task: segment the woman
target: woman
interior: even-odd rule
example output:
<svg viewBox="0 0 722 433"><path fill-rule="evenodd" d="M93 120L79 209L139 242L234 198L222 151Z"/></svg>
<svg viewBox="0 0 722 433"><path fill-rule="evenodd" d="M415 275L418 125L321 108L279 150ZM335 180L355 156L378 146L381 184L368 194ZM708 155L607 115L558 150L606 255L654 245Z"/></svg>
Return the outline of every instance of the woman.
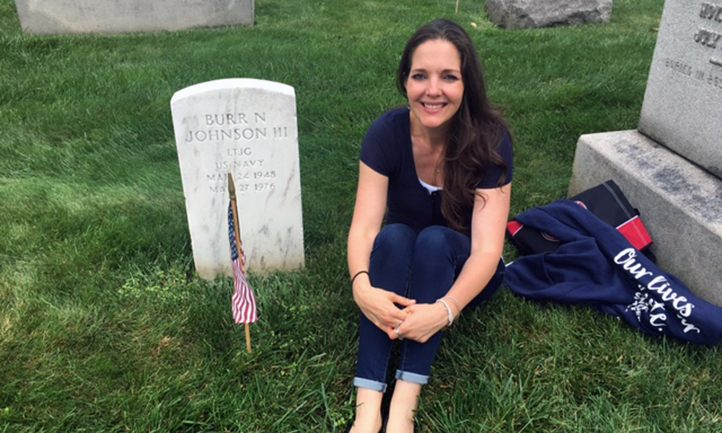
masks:
<svg viewBox="0 0 722 433"><path fill-rule="evenodd" d="M475 306L492 296L502 283L504 266L501 260L505 227L509 211L513 162L512 145L504 120L488 101L479 60L469 35L456 23L446 20L436 20L418 30L407 44L400 63L397 80L398 89L408 100L408 106L387 112L372 125L363 141L356 203L348 240L348 260L354 299L361 311L360 340L357 375L353 384L358 388L356 414L350 433L378 433L383 425L381 404L395 340L402 340L395 387L389 406L386 428L387 433L410 433L414 431L414 415L422 385L427 383L432 362L442 338L442 330L452 324L464 308Z"/></svg>

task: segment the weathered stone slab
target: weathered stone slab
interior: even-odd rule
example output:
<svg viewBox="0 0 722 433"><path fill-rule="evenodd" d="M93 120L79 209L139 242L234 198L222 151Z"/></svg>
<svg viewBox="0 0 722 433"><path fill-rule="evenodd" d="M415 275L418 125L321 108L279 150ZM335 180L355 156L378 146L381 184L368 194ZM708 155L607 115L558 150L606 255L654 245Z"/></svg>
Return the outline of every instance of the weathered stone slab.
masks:
<svg viewBox="0 0 722 433"><path fill-rule="evenodd" d="M515 29L526 28L535 28L566 25L580 25L586 23L606 23L611 19L613 0L487 0L486 9L492 21L497 25L503 28Z"/></svg>
<svg viewBox="0 0 722 433"><path fill-rule="evenodd" d="M640 131L701 166L718 177L722 177L722 96L722 0L710 0L691 2L687 0L666 0L646 90L640 121L638 127Z"/></svg>
<svg viewBox="0 0 722 433"><path fill-rule="evenodd" d="M234 179L243 245L247 256L247 269L251 271L296 270L304 267L304 250L295 90L282 83L251 79L228 79L201 83L176 92L171 101L172 114L195 265L201 278L211 279L218 275L231 275L227 214L229 199L227 176L230 172Z"/></svg>
<svg viewBox="0 0 722 433"><path fill-rule="evenodd" d="M722 181L636 131L619 131L606 133L583 135L578 140L569 192L570 196L610 179L614 179L634 206L640 210L642 219L654 241L653 250L657 257L660 268L680 278L697 296L722 307L722 279L719 274L722 255Z"/></svg>
<svg viewBox="0 0 722 433"><path fill-rule="evenodd" d="M15 0L22 28L26 33L43 34L121 33L170 31L201 27L211 27L231 25L252 25L254 21L254 0L82 0Z"/></svg>

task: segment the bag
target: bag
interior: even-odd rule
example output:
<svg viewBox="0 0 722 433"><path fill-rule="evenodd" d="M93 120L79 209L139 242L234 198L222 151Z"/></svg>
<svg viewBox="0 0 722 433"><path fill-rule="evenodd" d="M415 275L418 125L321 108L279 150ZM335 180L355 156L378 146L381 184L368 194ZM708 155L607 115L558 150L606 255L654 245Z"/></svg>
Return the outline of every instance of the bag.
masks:
<svg viewBox="0 0 722 433"><path fill-rule="evenodd" d="M642 252L654 261L654 257L649 249L653 242L639 216L639 212L631 205L618 186L612 179L568 199L590 211L601 220L615 228L631 243L633 247ZM539 230L527 227L513 219L507 225L506 236L517 249L521 255L528 255L556 251L560 245L559 240Z"/></svg>

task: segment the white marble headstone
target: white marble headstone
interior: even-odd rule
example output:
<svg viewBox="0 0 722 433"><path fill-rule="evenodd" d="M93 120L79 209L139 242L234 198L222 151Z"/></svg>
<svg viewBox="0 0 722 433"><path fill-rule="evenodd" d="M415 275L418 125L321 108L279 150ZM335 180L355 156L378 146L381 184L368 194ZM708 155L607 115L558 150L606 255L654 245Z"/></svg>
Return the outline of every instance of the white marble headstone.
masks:
<svg viewBox="0 0 722 433"><path fill-rule="evenodd" d="M304 251L295 90L290 86L275 82L252 79L224 79L197 84L176 92L170 101L195 265L200 278L211 279L219 275L231 275L227 213L229 202L227 173L232 173L235 185L243 246L247 257L246 269L251 271L296 270L304 268Z"/></svg>

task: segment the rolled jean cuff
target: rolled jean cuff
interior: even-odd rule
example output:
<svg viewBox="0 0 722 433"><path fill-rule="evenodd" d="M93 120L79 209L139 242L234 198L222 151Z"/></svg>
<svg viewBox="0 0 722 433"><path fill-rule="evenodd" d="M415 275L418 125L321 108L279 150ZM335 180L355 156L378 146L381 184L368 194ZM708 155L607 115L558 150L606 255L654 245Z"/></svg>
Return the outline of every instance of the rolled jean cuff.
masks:
<svg viewBox="0 0 722 433"><path fill-rule="evenodd" d="M415 384L424 385L428 383L429 375L424 375L408 372L407 371L397 370L396 373L396 379L401 380Z"/></svg>
<svg viewBox="0 0 722 433"><path fill-rule="evenodd" d="M354 377L354 386L360 388L369 389L383 393L385 393L388 384L358 377Z"/></svg>

